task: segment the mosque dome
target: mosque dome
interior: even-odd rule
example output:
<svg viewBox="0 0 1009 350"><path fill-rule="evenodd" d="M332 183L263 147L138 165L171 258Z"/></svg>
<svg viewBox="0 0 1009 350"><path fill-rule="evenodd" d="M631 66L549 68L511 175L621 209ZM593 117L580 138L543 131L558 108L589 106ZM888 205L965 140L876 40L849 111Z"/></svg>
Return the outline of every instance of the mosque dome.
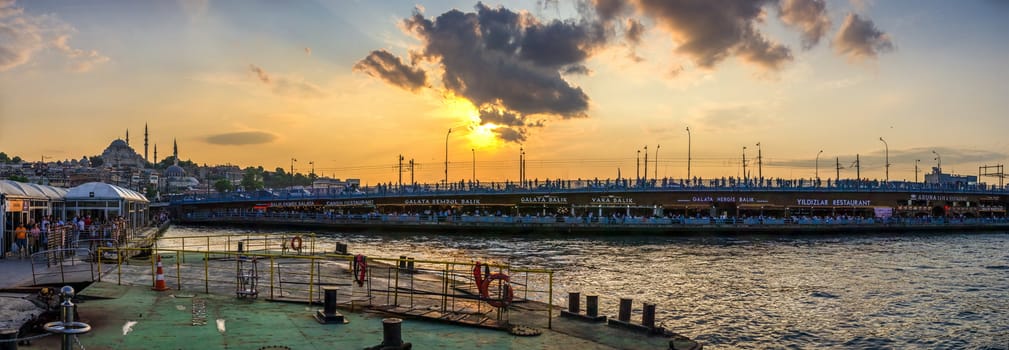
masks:
<svg viewBox="0 0 1009 350"><path fill-rule="evenodd" d="M166 177L184 177L187 175L186 174L185 170L181 167L177 165L172 165L168 167L164 173L165 178Z"/></svg>

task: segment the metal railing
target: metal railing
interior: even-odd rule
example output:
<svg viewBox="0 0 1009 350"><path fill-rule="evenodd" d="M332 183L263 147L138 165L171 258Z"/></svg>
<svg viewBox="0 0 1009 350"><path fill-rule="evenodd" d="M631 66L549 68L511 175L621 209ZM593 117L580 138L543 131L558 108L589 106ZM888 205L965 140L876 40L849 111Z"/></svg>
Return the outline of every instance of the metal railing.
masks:
<svg viewBox="0 0 1009 350"><path fill-rule="evenodd" d="M472 262L461 262L367 257L363 281L355 272L355 256L334 254L285 254L279 247L279 243L266 243L261 249L237 251L237 242L274 242L268 237L239 236L222 243L227 249L218 249L220 236L186 237L186 249L182 248L181 236L177 245L161 242L151 250L121 247L98 248L100 256L116 257L98 265L98 281L114 278L117 284L156 285L156 257L161 256L165 280L170 288L177 290L220 294L233 293L256 296L268 296L269 300L320 303L324 298L324 288L338 288L338 304L351 309L368 308L438 309L445 313L465 313L494 314L498 321L507 320L508 310L492 307L484 302L507 298L499 288L482 296L474 281ZM539 301L545 303L546 327L552 327L553 275L552 270L516 268L506 265L490 264L491 269L511 276L509 285L516 303ZM258 290L248 290L248 278L257 278ZM253 264L259 275L249 275Z"/></svg>

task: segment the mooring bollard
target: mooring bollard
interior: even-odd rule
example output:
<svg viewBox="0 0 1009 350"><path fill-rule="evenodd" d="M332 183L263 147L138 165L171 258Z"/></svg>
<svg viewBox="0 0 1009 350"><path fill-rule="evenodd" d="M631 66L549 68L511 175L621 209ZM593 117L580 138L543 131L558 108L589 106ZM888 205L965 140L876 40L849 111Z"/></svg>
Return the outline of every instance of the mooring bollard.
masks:
<svg viewBox="0 0 1009 350"><path fill-rule="evenodd" d="M586 314L590 317L594 317L598 316L598 296L594 295L587 295L586 298Z"/></svg>
<svg viewBox="0 0 1009 350"><path fill-rule="evenodd" d="M642 326L652 329L655 328L655 311L656 305L654 304L644 303L642 318Z"/></svg>
<svg viewBox="0 0 1009 350"><path fill-rule="evenodd" d="M401 346L403 343L401 335L401 328L402 320L398 318L385 318L383 321L383 346L390 347Z"/></svg>
<svg viewBox="0 0 1009 350"><path fill-rule="evenodd" d="M315 317L318 322L323 324L332 323L342 324L347 323L343 315L336 310L337 304L338 288L334 287L323 287L324 293L324 310L317 310Z"/></svg>
<svg viewBox="0 0 1009 350"><path fill-rule="evenodd" d="M17 339L18 329L8 329L0 329L0 350L17 350L18 347L15 339Z"/></svg>
<svg viewBox="0 0 1009 350"><path fill-rule="evenodd" d="M633 300L629 298L621 298L619 307L618 320L624 322L630 322L630 317L632 305Z"/></svg>
<svg viewBox="0 0 1009 350"><path fill-rule="evenodd" d="M411 258L407 258L407 268L406 268L408 272L415 272L415 269L414 258L410 257Z"/></svg>
<svg viewBox="0 0 1009 350"><path fill-rule="evenodd" d="M240 241L239 240L237 248L237 252L240 253L244 252L244 242Z"/></svg>
<svg viewBox="0 0 1009 350"><path fill-rule="evenodd" d="M406 268L406 262L407 256L400 256L399 259L400 259L398 263L399 269L401 269L401 270Z"/></svg>
<svg viewBox="0 0 1009 350"><path fill-rule="evenodd" d="M568 307L568 311L571 313L576 314L580 312L580 292L569 292Z"/></svg>

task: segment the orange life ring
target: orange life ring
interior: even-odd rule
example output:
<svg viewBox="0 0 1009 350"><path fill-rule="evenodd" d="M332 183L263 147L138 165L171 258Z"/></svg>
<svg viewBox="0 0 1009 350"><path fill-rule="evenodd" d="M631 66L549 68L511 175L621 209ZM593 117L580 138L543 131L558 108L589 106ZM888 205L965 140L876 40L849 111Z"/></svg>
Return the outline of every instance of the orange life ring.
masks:
<svg viewBox="0 0 1009 350"><path fill-rule="evenodd" d="M302 248L303 244L303 239L299 236L295 236L291 239L290 246L291 248L296 251L300 252Z"/></svg>
<svg viewBox="0 0 1009 350"><path fill-rule="evenodd" d="M498 308L506 307L513 302L514 296L514 292L510 285L510 277L502 273L491 273L487 278L483 280L479 287L482 298L486 300L489 305ZM499 280L503 289L502 294L500 299L490 299L489 292L490 284L492 280Z"/></svg>

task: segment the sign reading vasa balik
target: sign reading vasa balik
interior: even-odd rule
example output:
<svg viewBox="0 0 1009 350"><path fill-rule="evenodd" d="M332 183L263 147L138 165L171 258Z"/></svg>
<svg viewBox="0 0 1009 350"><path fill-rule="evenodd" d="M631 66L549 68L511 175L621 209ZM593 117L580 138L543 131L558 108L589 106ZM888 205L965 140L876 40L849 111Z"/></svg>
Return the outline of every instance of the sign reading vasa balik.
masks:
<svg viewBox="0 0 1009 350"><path fill-rule="evenodd" d="M627 198L615 196L606 196L604 197L594 197L591 199L591 203L596 204L634 204L634 198Z"/></svg>

